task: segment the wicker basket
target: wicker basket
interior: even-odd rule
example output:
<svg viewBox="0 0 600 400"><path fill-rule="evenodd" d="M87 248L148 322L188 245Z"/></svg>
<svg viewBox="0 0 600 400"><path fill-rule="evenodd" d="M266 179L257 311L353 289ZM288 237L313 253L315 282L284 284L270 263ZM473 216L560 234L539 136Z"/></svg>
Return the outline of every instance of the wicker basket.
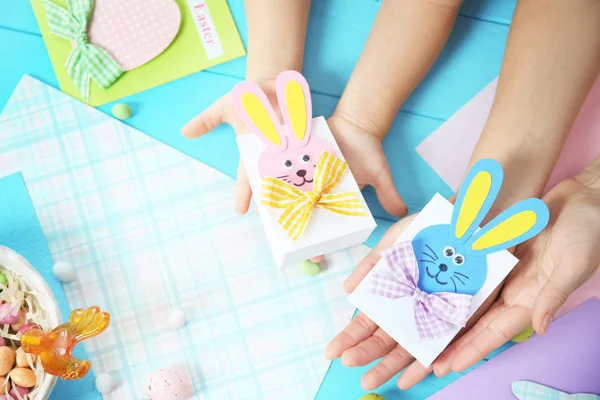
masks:
<svg viewBox="0 0 600 400"><path fill-rule="evenodd" d="M42 298L38 300L40 305L42 305L47 311L51 326L56 326L62 323L62 316L56 299L47 283L29 262L23 257L14 251L6 247L0 246L0 266L11 271L24 278L29 286L41 293ZM46 374L44 379L41 384L38 394L34 400L47 400L57 381L57 377Z"/></svg>

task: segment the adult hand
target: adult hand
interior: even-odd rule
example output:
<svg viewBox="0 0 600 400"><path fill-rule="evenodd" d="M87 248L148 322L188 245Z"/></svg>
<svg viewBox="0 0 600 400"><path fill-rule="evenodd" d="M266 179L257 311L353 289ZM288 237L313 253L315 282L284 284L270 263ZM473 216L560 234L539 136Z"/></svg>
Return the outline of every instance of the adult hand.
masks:
<svg viewBox="0 0 600 400"><path fill-rule="evenodd" d="M549 207L551 219L547 228L537 236L517 247L516 255L520 262L506 280L500 296L489 310L473 327L446 350L433 365L436 376L443 376L452 370L456 372L465 370L481 360L492 351L532 324L538 334L546 333L553 317L571 293L596 274L600 261L600 190L591 186L595 176L586 171L576 178L563 181L542 198Z"/></svg>

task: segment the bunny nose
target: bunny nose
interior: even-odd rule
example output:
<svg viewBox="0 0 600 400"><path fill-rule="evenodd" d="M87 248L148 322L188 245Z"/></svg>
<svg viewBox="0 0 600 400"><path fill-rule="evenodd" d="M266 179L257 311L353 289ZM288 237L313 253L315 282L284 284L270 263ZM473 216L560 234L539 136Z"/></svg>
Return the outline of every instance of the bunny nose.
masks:
<svg viewBox="0 0 600 400"><path fill-rule="evenodd" d="M299 170L295 173L300 177L305 177L307 172L308 171L301 169L303 170Z"/></svg>
<svg viewBox="0 0 600 400"><path fill-rule="evenodd" d="M444 272L448 270L448 269L447 265L442 263L442 264L439 265L439 267L440 271Z"/></svg>

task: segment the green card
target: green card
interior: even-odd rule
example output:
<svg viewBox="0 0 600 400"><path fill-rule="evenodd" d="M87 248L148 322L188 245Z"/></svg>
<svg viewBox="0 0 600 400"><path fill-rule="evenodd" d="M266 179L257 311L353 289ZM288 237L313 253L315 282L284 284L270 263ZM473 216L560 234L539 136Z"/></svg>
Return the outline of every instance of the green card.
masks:
<svg viewBox="0 0 600 400"><path fill-rule="evenodd" d="M92 33L90 43L95 44L94 37L107 36L97 32L103 29L113 30L116 37L120 35L140 35L141 41L156 33L156 24L161 22L160 15L152 14L154 4L179 8L180 21L173 40L160 54L146 63L124 72L110 87L103 89L92 81L88 103L93 106L99 106L225 62L244 55L245 50L228 6L226 0L95 0L94 10L105 15L105 10L116 15L114 27L111 18L100 18L93 14L88 31ZM75 44L65 38L54 35L50 31L45 9L42 0L30 0L62 91L83 101L83 97L68 74L65 63ZM148 33L143 17L137 18L138 14L152 17L152 30ZM66 9L68 0L50 0L56 4ZM140 49L131 46L119 49L122 52L135 52ZM123 15L130 15L131 23L122 20ZM109 49L104 49L111 55L117 54ZM139 48L143 51L145 43L141 42ZM118 57L113 57L118 64Z"/></svg>

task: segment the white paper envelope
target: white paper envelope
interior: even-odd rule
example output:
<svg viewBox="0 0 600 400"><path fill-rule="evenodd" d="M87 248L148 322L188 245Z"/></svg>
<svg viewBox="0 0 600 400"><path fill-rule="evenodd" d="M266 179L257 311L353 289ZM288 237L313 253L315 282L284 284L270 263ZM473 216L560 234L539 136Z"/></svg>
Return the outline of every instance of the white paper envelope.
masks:
<svg viewBox="0 0 600 400"><path fill-rule="evenodd" d="M382 259L373 269L350 296L349 300L395 340L414 357L427 368L447 346L460 329L459 327L446 336L436 339L421 339L417 330L414 317L413 299L409 297L404 297L397 299L392 299L378 295L372 293L371 279L375 271L387 275L389 271L386 264ZM473 297L469 316L472 316L490 294L502 282L519 260L508 251L504 250L487 255L487 277L481 289ZM420 231L427 227L440 224L451 224L453 205L437 193L399 238L397 242L412 240Z"/></svg>
<svg viewBox="0 0 600 400"><path fill-rule="evenodd" d="M277 221L285 210L262 206L261 201L263 179L259 175L258 165L260 156L266 148L266 144L253 134L238 136L237 141L242 161L245 167L252 190L254 201L256 205L276 262L279 267L299 262L320 255L327 254L362 243L369 237L376 225L357 184L349 169L345 172L339 185L334 189L332 193L354 192L364 207L367 216L353 216L341 215L322 208L313 208L306 229L297 240L292 241ZM333 148L338 158L344 159L342 154L324 118L320 117L312 119L311 136L326 140Z"/></svg>

